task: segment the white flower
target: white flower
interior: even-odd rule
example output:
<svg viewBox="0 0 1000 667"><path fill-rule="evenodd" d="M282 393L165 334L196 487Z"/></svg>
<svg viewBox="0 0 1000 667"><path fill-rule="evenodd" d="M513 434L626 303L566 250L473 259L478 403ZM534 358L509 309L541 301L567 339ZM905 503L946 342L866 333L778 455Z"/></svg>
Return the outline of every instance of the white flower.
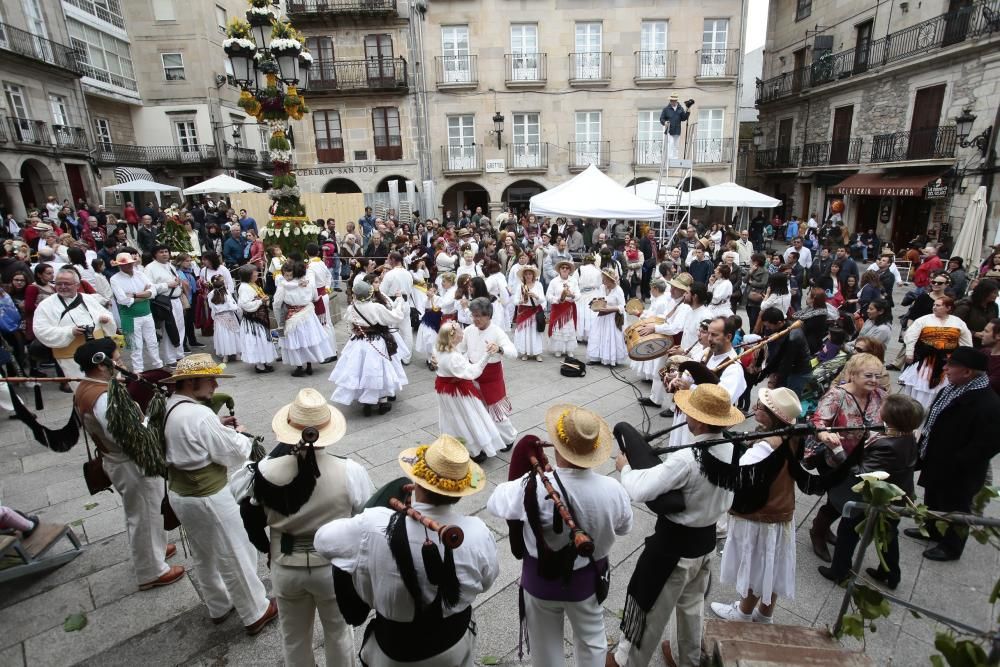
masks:
<svg viewBox="0 0 1000 667"><path fill-rule="evenodd" d="M272 39L268 47L273 51L294 51L299 52L302 50L302 46L297 40L285 38L280 38L276 39Z"/></svg>
<svg viewBox="0 0 1000 667"><path fill-rule="evenodd" d="M307 51L302 51L300 54L300 58L307 61L311 63L313 62L313 58L309 52Z"/></svg>
<svg viewBox="0 0 1000 667"><path fill-rule="evenodd" d="M259 16L268 16L274 19L274 13L270 7L254 7L252 6L247 10L248 14L253 14Z"/></svg>
<svg viewBox="0 0 1000 667"><path fill-rule="evenodd" d="M225 51L233 47L237 47L248 50L256 50L256 45L252 40L244 38L228 38L223 41L223 47Z"/></svg>
<svg viewBox="0 0 1000 667"><path fill-rule="evenodd" d="M855 475L861 479L865 481L883 481L889 478L889 473L882 471L872 471L874 472L862 473Z"/></svg>

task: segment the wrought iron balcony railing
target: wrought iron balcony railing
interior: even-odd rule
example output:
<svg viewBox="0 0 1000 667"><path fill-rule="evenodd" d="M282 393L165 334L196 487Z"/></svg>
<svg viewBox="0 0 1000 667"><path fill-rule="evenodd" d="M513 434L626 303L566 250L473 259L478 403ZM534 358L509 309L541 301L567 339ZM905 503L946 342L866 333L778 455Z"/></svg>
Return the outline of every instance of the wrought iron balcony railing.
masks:
<svg viewBox="0 0 1000 667"><path fill-rule="evenodd" d="M477 55L466 54L464 55L448 55L435 57L437 76L437 87L442 88L451 88L474 87L478 86L478 66Z"/></svg>
<svg viewBox="0 0 1000 667"><path fill-rule="evenodd" d="M70 46L37 36L5 23L0 23L0 50L7 51L61 68L68 71L77 76L83 76L82 64L82 53Z"/></svg>
<svg viewBox="0 0 1000 667"><path fill-rule="evenodd" d="M695 163L702 164L722 164L732 162L733 146L733 142L732 138L699 138L694 141L693 159Z"/></svg>
<svg viewBox="0 0 1000 667"><path fill-rule="evenodd" d="M259 161L258 151L254 149L228 144L227 143L226 148L227 159L237 166L256 166Z"/></svg>
<svg viewBox="0 0 1000 667"><path fill-rule="evenodd" d="M755 165L758 170L781 169L788 169L797 167L799 163L799 159L800 151L799 147L783 146L773 148L757 150L755 154Z"/></svg>
<svg viewBox="0 0 1000 667"><path fill-rule="evenodd" d="M80 150L85 151L89 150L89 141L85 129L81 127L77 127L53 124L52 127L52 133L55 139L56 146L65 150Z"/></svg>
<svg viewBox="0 0 1000 667"><path fill-rule="evenodd" d="M635 73L634 78L635 82L650 81L658 81L676 78L677 62L677 50L654 50L652 51L634 51L635 63Z"/></svg>
<svg viewBox="0 0 1000 667"><path fill-rule="evenodd" d="M32 119L12 117L6 117L6 124L9 135L13 142L21 145L50 146L52 142L48 124L42 121Z"/></svg>
<svg viewBox="0 0 1000 667"><path fill-rule="evenodd" d="M184 146L140 146L105 143L100 143L97 147L95 158L99 164L122 165L151 166L189 164L210 164L218 161L218 149L212 145L195 144Z"/></svg>
<svg viewBox="0 0 1000 667"><path fill-rule="evenodd" d="M335 61L331 62L315 61L310 71L309 92L314 94L323 93L364 93L373 91L386 92L407 92L407 63L403 57L390 58L386 57L361 60Z"/></svg>
<svg viewBox="0 0 1000 667"><path fill-rule="evenodd" d="M286 4L286 11L290 18L298 20L340 16L371 17L392 15L397 13L397 0L288 0Z"/></svg>
<svg viewBox="0 0 1000 667"><path fill-rule="evenodd" d="M738 76L739 58L739 49L714 49L710 50L696 50L697 62L696 78L729 78Z"/></svg>
<svg viewBox="0 0 1000 667"><path fill-rule="evenodd" d="M610 141L587 141L583 142L569 142L569 167L571 171L582 171L592 164L601 169L607 169L610 164Z"/></svg>
<svg viewBox="0 0 1000 667"><path fill-rule="evenodd" d="M514 143L508 144L507 157L507 171L512 172L546 171L548 167L547 143L537 142L535 143Z"/></svg>
<svg viewBox="0 0 1000 667"><path fill-rule="evenodd" d="M519 53L505 54L505 81L508 86L521 86L544 85L547 79L547 53L532 52L530 53Z"/></svg>
<svg viewBox="0 0 1000 667"><path fill-rule="evenodd" d="M658 139L636 140L633 142L634 148L634 153L633 162L634 166L657 167L661 165L663 153L663 139L662 136Z"/></svg>
<svg viewBox="0 0 1000 667"><path fill-rule="evenodd" d="M870 162L877 163L937 159L949 159L954 157L957 140L955 125L920 130L904 131L873 136L870 157Z"/></svg>
<svg viewBox="0 0 1000 667"><path fill-rule="evenodd" d="M611 52L575 52L569 54L569 83L577 85L585 85L595 83L605 83L610 82L612 76L611 67Z"/></svg>
<svg viewBox="0 0 1000 667"><path fill-rule="evenodd" d="M802 148L802 156L801 165L804 167L834 165L852 165L861 163L862 138L851 138L853 139L822 142L806 143Z"/></svg>
<svg viewBox="0 0 1000 667"><path fill-rule="evenodd" d="M444 174L478 173L483 171L483 148L481 144L461 144L441 146L442 170Z"/></svg>

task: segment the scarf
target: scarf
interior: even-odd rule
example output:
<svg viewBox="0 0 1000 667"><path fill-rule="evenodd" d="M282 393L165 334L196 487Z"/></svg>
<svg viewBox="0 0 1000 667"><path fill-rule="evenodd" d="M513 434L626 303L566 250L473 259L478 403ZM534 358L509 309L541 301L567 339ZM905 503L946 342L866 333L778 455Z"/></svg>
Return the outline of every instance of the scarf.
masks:
<svg viewBox="0 0 1000 667"><path fill-rule="evenodd" d="M920 459L924 459L929 441L929 436L938 418L952 403L965 394L977 390L989 388L989 378L984 374L963 385L949 385L942 389L932 404L919 441Z"/></svg>

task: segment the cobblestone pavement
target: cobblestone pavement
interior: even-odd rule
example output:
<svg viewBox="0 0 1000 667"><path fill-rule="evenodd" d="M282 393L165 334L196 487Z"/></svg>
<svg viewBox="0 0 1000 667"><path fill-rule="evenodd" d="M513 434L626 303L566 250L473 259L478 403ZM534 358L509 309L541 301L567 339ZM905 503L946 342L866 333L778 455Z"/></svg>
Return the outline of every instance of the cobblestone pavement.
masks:
<svg viewBox="0 0 1000 667"><path fill-rule="evenodd" d="M146 592L137 592L126 544L125 523L117 494L88 495L80 469L86 455L82 444L66 453L53 453L32 440L25 426L4 416L0 422L0 498L3 504L39 514L45 521L70 523L85 545L84 554L62 568L37 577L0 586L0 667L27 665L167 665L276 664L281 662L280 634L276 623L256 638L247 638L235 617L218 627L211 624L190 577L174 585ZM549 405L568 401L593 409L611 422L626 421L638 424L643 416L633 387L614 378L606 367L592 367L585 378L566 379L558 374L558 362L549 355L544 363L505 361L514 422L522 434L543 434L543 417ZM401 449L436 437L437 413L432 374L418 361L407 368L410 381L388 415L364 418L358 405L345 409L349 433L331 452L353 458L366 466L377 486L401 474L395 459ZM903 578L896 594L982 629L990 626L997 613L986 601L1000 564L996 550L971 543L960 563L935 563L921 559L922 544L901 536ZM480 517L495 531L502 569L496 584L476 601L477 658L497 658L501 664L520 664L517 658L517 581L519 565L507 548L507 525L484 511L489 490L461 501L458 509ZM823 627L834 623L843 591L819 576L808 538L808 527L818 499L799 495L795 519L798 556L796 599L778 601L777 622ZM303 387L312 386L328 396L333 389L326 379L332 366L321 366L312 378L291 378L288 366L263 377L242 364L232 364L236 379L221 381L221 390L235 396L237 415L251 432L269 435L271 414ZM897 609L868 638L866 650L879 665L927 665L937 624ZM612 552L613 580L610 596L604 604L609 642L616 642L627 582L646 536L653 531L654 517L642 506L635 506L636 521L632 533L618 540ZM49 425L65 424L70 400L48 384L44 418ZM506 461L504 454L485 463L491 486L506 479ZM67 615L83 611L90 622L81 632L64 632L63 622ZM735 593L716 583L709 595L711 601L731 601ZM180 534L173 533L179 554L172 562L192 567ZM260 574L270 589L265 559L260 558ZM324 663L317 624L317 664ZM669 423L653 414L654 429ZM571 664L572 642L566 642L567 662ZM614 474L610 460L599 471ZM630 379L634 376L622 365L621 375ZM635 385L646 394L648 384ZM870 551L867 566L876 562Z"/></svg>

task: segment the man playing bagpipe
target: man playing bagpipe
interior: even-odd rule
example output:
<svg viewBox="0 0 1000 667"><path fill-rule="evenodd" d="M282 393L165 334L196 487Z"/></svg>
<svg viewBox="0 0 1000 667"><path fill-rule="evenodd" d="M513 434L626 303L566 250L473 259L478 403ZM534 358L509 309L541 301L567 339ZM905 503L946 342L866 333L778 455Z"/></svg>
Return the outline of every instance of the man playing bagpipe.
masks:
<svg viewBox="0 0 1000 667"><path fill-rule="evenodd" d="M536 436L523 437L513 451L508 482L498 485L487 504L489 512L509 522L512 552L522 563L519 609L522 641L527 640L533 666L540 667L562 664L564 652L563 631L564 618L568 618L573 631L575 662L579 666L601 667L606 663L607 641L602 604L608 592L609 579L608 556L617 536L631 532L633 516L629 498L619 482L592 470L610 458L613 437L605 421L591 411L571 405L556 405L547 410L546 423L554 452L555 468L543 475L530 458L544 466L543 444ZM560 510L568 512L576 528L565 526ZM560 494L559 507L549 497L548 485Z"/></svg>

